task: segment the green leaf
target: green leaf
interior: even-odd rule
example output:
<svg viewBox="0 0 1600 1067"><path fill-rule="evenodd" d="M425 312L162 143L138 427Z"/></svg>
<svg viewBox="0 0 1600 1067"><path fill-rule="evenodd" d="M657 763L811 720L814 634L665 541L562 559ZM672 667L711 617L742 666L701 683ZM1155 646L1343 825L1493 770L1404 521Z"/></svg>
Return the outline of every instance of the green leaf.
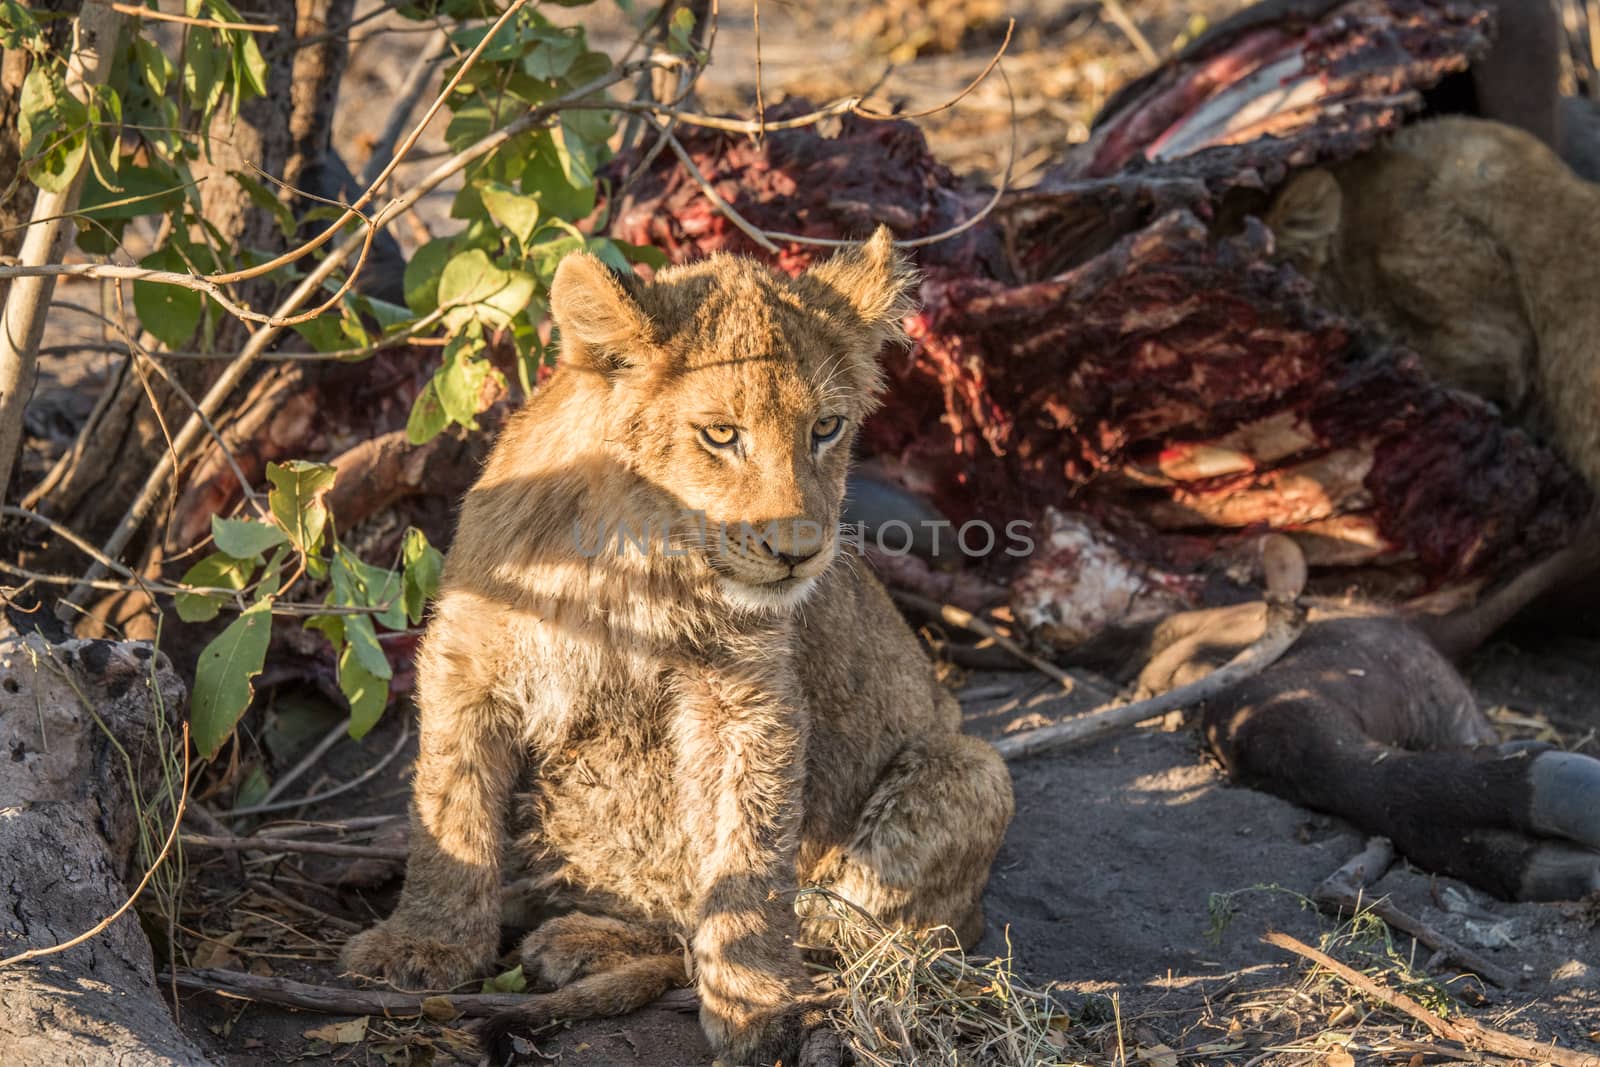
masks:
<svg viewBox="0 0 1600 1067"><path fill-rule="evenodd" d="M334 603L344 606L383 608L377 618L386 628L393 630L405 629L406 621L402 573L368 564L339 544L335 549L332 577L334 588Z"/></svg>
<svg viewBox="0 0 1600 1067"><path fill-rule="evenodd" d="M181 578L182 584L219 590L217 594L177 593L174 599L176 610L185 623L208 621L218 614L223 604L232 599L228 594L244 588L254 573L258 561L254 559L238 558L218 551L195 563Z"/></svg>
<svg viewBox="0 0 1600 1067"><path fill-rule="evenodd" d="M485 181L477 184L477 192L485 208L493 219L513 235L521 244L526 244L538 225L540 216L539 202L536 198L524 195L507 185L501 183Z"/></svg>
<svg viewBox="0 0 1600 1067"><path fill-rule="evenodd" d="M175 173L160 160L153 160L150 166L134 166L118 167L116 180L119 188L113 190L100 180L98 168L87 174L77 213L100 220L123 220L172 212L182 203L183 190Z"/></svg>
<svg viewBox="0 0 1600 1067"><path fill-rule="evenodd" d="M428 602L437 592L443 564L442 554L430 544L425 534L414 526L405 531L402 549L402 559L404 578L404 604L406 613L413 624L419 623L423 617Z"/></svg>
<svg viewBox="0 0 1600 1067"><path fill-rule="evenodd" d="M193 336L204 310L204 297L200 292L179 286L148 281L134 281L133 286L133 301L141 324L171 349L181 348ZM154 270L187 273L188 267L178 250L169 245L141 259L140 266Z"/></svg>
<svg viewBox="0 0 1600 1067"><path fill-rule="evenodd" d="M372 618L363 614L344 615L346 646L352 650L357 661L374 676L386 680L392 677L392 669L378 640Z"/></svg>
<svg viewBox="0 0 1600 1067"><path fill-rule="evenodd" d="M284 238L293 238L298 226L291 208L274 194L260 181L241 171L229 171L230 175L246 192L253 203L273 216Z"/></svg>
<svg viewBox="0 0 1600 1067"><path fill-rule="evenodd" d="M487 360L474 358L472 347L456 338L447 346L444 359L432 380L435 394L444 412L450 420L471 429L477 428L476 416L478 412L484 384L493 369Z"/></svg>
<svg viewBox="0 0 1600 1067"><path fill-rule="evenodd" d="M593 185L597 159L595 147L586 140L564 115L560 122L549 130L558 161L569 185L578 189L586 189Z"/></svg>
<svg viewBox="0 0 1600 1067"><path fill-rule="evenodd" d="M314 351L321 353L339 351L348 347L345 332L339 317L325 314L290 327L310 344Z"/></svg>
<svg viewBox="0 0 1600 1067"><path fill-rule="evenodd" d="M338 677L340 689L350 704L349 735L358 740L365 736L380 719L388 703L389 689L388 681L369 672L354 652L354 646L347 644L341 652L338 664Z"/></svg>
<svg viewBox="0 0 1600 1067"><path fill-rule="evenodd" d="M261 803L270 789L271 781L262 768L258 765L252 768L238 788L234 796L233 807L249 807Z"/></svg>
<svg viewBox="0 0 1600 1067"><path fill-rule="evenodd" d="M472 249L455 256L446 264L440 278L438 297L440 306L447 308L443 321L453 330L474 319L491 326L508 325L511 319L526 308L535 291L536 283L532 276L522 271L504 270L496 266L482 250Z"/></svg>
<svg viewBox="0 0 1600 1067"><path fill-rule="evenodd" d="M679 7L672 17L669 29L669 49L680 54L689 54L693 49L692 35L695 25L695 17L688 7Z"/></svg>
<svg viewBox="0 0 1600 1067"><path fill-rule="evenodd" d="M486 994L491 993L522 993L526 991L527 984L521 964L494 977L483 980L481 992Z"/></svg>
<svg viewBox="0 0 1600 1067"><path fill-rule="evenodd" d="M520 185L525 193L537 197L542 211L547 218L552 216L570 220L583 219L593 212L596 201L596 189L592 182L584 187L576 187L568 181L550 130L539 130L530 139L532 149L527 156Z"/></svg>
<svg viewBox="0 0 1600 1067"><path fill-rule="evenodd" d="M418 316L427 315L438 307L438 293L440 277L451 256L451 241L447 238L440 238L428 242L417 249L406 266L403 279L404 297L407 306Z"/></svg>
<svg viewBox="0 0 1600 1067"><path fill-rule="evenodd" d="M191 704L191 727L197 750L207 759L215 757L249 705L254 693L253 680L262 671L271 631L271 600L261 600L247 609L202 651L197 666Z"/></svg>
<svg viewBox="0 0 1600 1067"><path fill-rule="evenodd" d="M407 422L406 431L408 441L415 445L425 444L445 429L451 421L439 400L434 379L430 380L415 400Z"/></svg>
<svg viewBox="0 0 1600 1067"><path fill-rule="evenodd" d="M287 542L287 535L278 526L255 520L225 519L213 515L211 524L214 542L223 553L238 559L252 559L269 549Z"/></svg>
<svg viewBox="0 0 1600 1067"><path fill-rule="evenodd" d="M632 263L643 263L657 270L664 268L669 262L667 255L661 250L653 246L632 244L610 237L609 242L618 248Z"/></svg>
<svg viewBox="0 0 1600 1067"><path fill-rule="evenodd" d="M336 480L336 470L331 465L295 460L282 464L270 463L266 472L273 488L269 493L269 507L274 517L286 533L291 544L303 554L314 555L320 546L327 523L328 513L323 497Z"/></svg>
<svg viewBox="0 0 1600 1067"><path fill-rule="evenodd" d="M219 40L220 34L203 30L186 35L184 54L183 83L192 107L200 114L199 126L204 128L220 103L232 70L232 50Z"/></svg>
<svg viewBox="0 0 1600 1067"><path fill-rule="evenodd" d="M24 158L29 160L27 175L40 189L55 193L63 192L75 177L87 154L88 111L84 103L65 91L58 69L46 62L34 62L27 73L18 99L18 132Z"/></svg>

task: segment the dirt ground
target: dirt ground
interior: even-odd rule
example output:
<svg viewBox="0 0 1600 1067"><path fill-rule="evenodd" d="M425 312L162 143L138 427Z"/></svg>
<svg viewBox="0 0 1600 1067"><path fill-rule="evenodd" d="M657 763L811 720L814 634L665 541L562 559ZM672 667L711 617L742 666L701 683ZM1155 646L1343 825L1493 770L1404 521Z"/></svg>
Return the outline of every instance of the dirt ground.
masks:
<svg viewBox="0 0 1600 1067"><path fill-rule="evenodd" d="M1185 1063L1280 1064L1313 1062L1343 1044L1358 1062L1414 1062L1403 1041L1418 1034L1329 986L1304 982L1304 964L1259 941L1264 931L1282 930L1313 945L1338 924L1303 906L1303 898L1362 845L1350 827L1259 793L1227 786L1190 731L1142 733L1014 766L1018 813L997 861L986 901L990 929L978 952L1012 955L1018 972L1055 990L1079 1027L1098 1027L1102 1062L1172 1063L1155 1046L1179 1050ZM1600 913L1590 904L1510 905L1398 864L1376 887L1408 912L1524 977L1525 984L1466 1011L1502 1029L1600 1053ZM205 953L195 961L337 985L334 953L351 925L368 923L392 903L396 865L306 858L300 883L294 863L256 864L196 854L194 900L204 915L183 937ZM967 4L982 14L955 50L910 61L872 44L915 22L920 5L909 1L861 6L773 2L763 6L763 77L769 103L787 89L820 98L871 83L892 59L899 65L884 83L885 96L922 107L946 97L980 69L999 39L999 5ZM1093 4L1030 0L1012 5L1020 24L1008 65L1019 119L1017 184L1025 184L1063 144L1083 138L1088 120L1108 92L1144 66L1130 37ZM416 1064L464 1059L447 1028L411 1020L368 1019L358 1043L342 1017L290 1011L198 994L181 997L182 1024L221 1063ZM1589 744L1600 727L1600 645L1592 618L1577 633L1521 632L1483 652L1472 679L1510 735L1552 733L1572 744ZM629 1017L580 1025L538 1041L535 1061L601 1067L703 1065L711 1061L693 1015L653 1008ZM991 85L924 124L936 149L960 171L996 176L1010 146L1010 103L999 85ZM375 104L393 93L423 39L412 35L374 37L357 45L336 133L357 168ZM749 111L754 102L754 25L749 1L727 2L705 98L709 107ZM1232 0L1128 0L1127 13L1153 47L1162 52L1197 19L1231 11ZM37 418L75 425L97 380L97 365L49 358ZM403 811L409 759L404 754L364 789L304 814L337 819ZM316 772L329 781L347 780L388 752L409 709L397 708L367 741L336 746ZM266 717L278 769L293 764L318 731L298 725L287 703ZM449 188L432 195L402 241L407 249L449 224ZM1005 697L968 700L970 729L991 736L1026 708L1000 713ZM311 905L314 912L274 911L272 897L237 891L240 873ZM970 678L969 693L1036 687L1030 675ZM1397 938L1394 957L1426 972L1427 951ZM601 44L625 27L608 15L594 35ZM95 304L93 286L81 285L83 304Z"/></svg>
<svg viewBox="0 0 1600 1067"><path fill-rule="evenodd" d="M1019 974L1054 991L1080 1027L1096 1030L1104 1063L1116 1062L1118 1033L1129 1056L1164 1045L1196 1063L1296 1064L1345 1045L1358 1062L1410 1062L1405 1042L1422 1037L1325 983L1306 983L1303 963L1261 942L1261 934L1278 929L1314 946L1340 924L1304 905L1319 882L1361 849L1361 837L1348 826L1260 793L1228 786L1189 730L1139 732L1064 755L1037 758L1013 765L1018 813L996 862L986 900L989 929L977 953L1011 956ZM1462 998L1452 1006L1512 1033L1600 1053L1600 911L1594 903L1512 904L1492 899L1455 881L1422 874L1400 862L1373 889L1419 919L1523 978L1516 991L1493 990L1442 967L1432 977ZM429 1024L368 1019L366 1044L333 1045L305 1035L351 1019L194 996L182 998L185 1028L227 1064L448 1062L449 1034ZM1481 655L1473 676L1478 690L1512 737L1549 729L1572 745L1600 730L1600 640L1524 633ZM601 1067L704 1067L712 1062L693 1015L656 1007L628 1017L578 1025L535 1042L541 1062ZM995 737L1045 691L1034 675L975 676L967 682L969 730ZM332 943L341 935L307 925L323 959L290 963L249 953L250 934L221 951L224 964L336 985ZM293 886L284 886L327 910L359 923L388 906L394 885L317 895ZM1391 957L1379 946L1345 943L1340 958L1394 974L1398 962L1426 975L1429 951L1396 934ZM331 802L311 817L338 818L403 809L403 770L396 769L359 802ZM388 748L398 726L391 720L368 743L333 752L325 772L334 779L352 774ZM250 929L240 916L264 902L246 897L244 904L214 908L212 931ZM341 861L306 862L324 882ZM214 859L209 876L237 885ZM364 880L345 860L344 877Z"/></svg>

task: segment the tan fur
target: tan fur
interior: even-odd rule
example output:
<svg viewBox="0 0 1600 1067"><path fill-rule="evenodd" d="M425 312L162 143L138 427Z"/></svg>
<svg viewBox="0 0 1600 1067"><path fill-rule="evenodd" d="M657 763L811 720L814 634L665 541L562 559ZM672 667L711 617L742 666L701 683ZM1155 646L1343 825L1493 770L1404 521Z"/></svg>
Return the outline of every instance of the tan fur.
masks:
<svg viewBox="0 0 1600 1067"><path fill-rule="evenodd" d="M500 883L535 885L562 914L534 931L522 947L528 972L560 990L531 1000L517 1022L632 1009L683 978L681 936L692 950L704 1026L716 1053L737 1063L791 1061L807 1028L818 1024L802 968L792 890L823 882L892 923L953 926L968 940L981 930L980 892L1013 808L1008 773L991 747L960 734L958 711L879 584L855 558L839 558L837 531L851 440L882 387L876 352L898 332L912 276L883 231L796 279L729 256L662 271L650 287L617 278L591 256L569 256L552 283L552 310L563 340L562 367L501 435L479 481L468 494L417 668L422 743L414 783L412 856L396 913L346 947L346 967L411 987L448 988L485 973L497 955ZM594 549L598 524L671 532L672 550ZM737 426L743 447L734 453L708 446L702 427ZM834 441L814 447L816 420L837 414L847 421Z"/></svg>
<svg viewBox="0 0 1600 1067"><path fill-rule="evenodd" d="M1283 255L1306 271L1335 304L1378 325L1420 354L1431 373L1447 383L1476 393L1499 405L1508 416L1547 436L1591 485L1600 488L1600 303L1594 298L1600 275L1591 262L1600 241L1600 187L1578 177L1540 140L1518 129L1485 120L1449 117L1408 127L1386 148L1338 169L1298 174L1277 197L1267 217Z"/></svg>

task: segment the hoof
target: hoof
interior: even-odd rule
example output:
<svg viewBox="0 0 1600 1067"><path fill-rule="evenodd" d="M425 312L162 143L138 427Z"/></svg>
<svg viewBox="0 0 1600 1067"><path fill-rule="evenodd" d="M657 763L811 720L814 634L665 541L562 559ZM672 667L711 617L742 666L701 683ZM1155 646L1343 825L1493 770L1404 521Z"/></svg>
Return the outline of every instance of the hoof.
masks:
<svg viewBox="0 0 1600 1067"><path fill-rule="evenodd" d="M1528 771L1528 779L1531 792L1529 814L1532 829L1543 835L1563 838L1591 849L1600 850L1600 760L1569 752L1556 751L1541 754L1535 757Z"/></svg>

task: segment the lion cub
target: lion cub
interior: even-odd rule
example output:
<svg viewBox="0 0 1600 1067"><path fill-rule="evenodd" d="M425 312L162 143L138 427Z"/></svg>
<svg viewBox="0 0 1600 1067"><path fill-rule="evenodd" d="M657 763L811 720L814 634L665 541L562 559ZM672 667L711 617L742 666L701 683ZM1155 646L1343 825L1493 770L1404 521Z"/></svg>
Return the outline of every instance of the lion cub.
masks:
<svg viewBox="0 0 1600 1067"><path fill-rule="evenodd" d="M1592 264L1600 238L1600 186L1581 179L1538 139L1514 127L1479 119L1447 118L1407 126L1388 146L1336 169L1303 171L1288 182L1266 215L1282 255L1309 276L1335 305L1372 322L1419 353L1429 371L1443 382L1492 400L1511 419L1547 436L1591 486L1600 489L1600 309L1594 295L1600 273Z"/></svg>
<svg viewBox="0 0 1600 1067"><path fill-rule="evenodd" d="M502 882L517 879L553 913L521 946L526 971L556 991L535 997L499 1027L632 1010L686 979L683 941L691 947L704 1027L715 1053L737 1063L791 1061L819 1016L802 965L792 890L822 883L890 924L952 926L964 942L981 932L980 894L1014 806L1008 772L991 746L959 733L959 713L879 583L852 559L839 560L838 525L852 440L881 390L878 349L898 335L913 276L884 230L794 279L727 255L663 271L646 287L579 253L562 261L551 288L551 309L563 343L560 369L502 432L481 478L468 494L417 666L421 738L414 783L411 856L395 914L348 943L344 966L409 987L448 988L486 973L499 951Z"/></svg>

